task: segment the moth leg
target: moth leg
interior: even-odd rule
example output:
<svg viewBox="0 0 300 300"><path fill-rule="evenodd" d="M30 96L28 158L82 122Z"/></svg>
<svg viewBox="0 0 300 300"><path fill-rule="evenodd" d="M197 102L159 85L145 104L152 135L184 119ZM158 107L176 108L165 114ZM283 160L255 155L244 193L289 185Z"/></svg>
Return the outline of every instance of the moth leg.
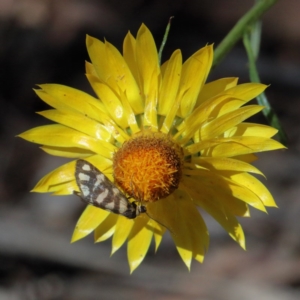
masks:
<svg viewBox="0 0 300 300"><path fill-rule="evenodd" d="M74 189L73 194L78 196L81 197L81 193L77 191L75 191Z"/></svg>
<svg viewBox="0 0 300 300"><path fill-rule="evenodd" d="M75 195L79 197L81 201L85 204L87 204L87 201L83 199L82 194L79 192L74 190L73 193Z"/></svg>

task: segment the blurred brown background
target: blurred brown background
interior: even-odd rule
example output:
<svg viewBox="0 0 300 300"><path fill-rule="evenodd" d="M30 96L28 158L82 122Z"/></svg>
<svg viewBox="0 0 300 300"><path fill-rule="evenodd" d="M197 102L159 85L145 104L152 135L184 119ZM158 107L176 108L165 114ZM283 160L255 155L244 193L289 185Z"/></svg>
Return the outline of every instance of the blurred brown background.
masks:
<svg viewBox="0 0 300 300"><path fill-rule="evenodd" d="M288 151L279 151L261 155L257 166L267 175L267 180L261 179L272 192L280 208L270 209L268 215L253 211L252 219L241 219L247 238L247 252L240 249L210 217L205 216L211 235L211 245L203 265L193 262L190 274L182 262L168 233L155 255L153 244L143 264L130 276L125 246L109 259L111 241L94 245L91 236L70 246L69 242L77 219L85 206L74 196L64 197L28 193L37 181L48 172L61 164L65 160L45 155L38 146L14 137L20 132L50 122L33 113L48 108L31 90L39 83L60 83L91 92L84 74L84 62L88 57L85 46L86 33L101 39L106 39L121 49L123 39L128 30L135 35L142 21L150 28L159 46L170 15L175 16L164 54L165 61L176 48L181 48L185 59L208 42L218 44L234 24L254 4L253 0L185 0L139 0L125 1L85 0L0 0L0 163L0 300L50 300L139 299L176 299L233 300L237 299L288 300L300 299L300 182L299 139L300 97L300 0L280 0L263 18L263 28L261 52L258 64L262 81L271 85L266 92L269 100L277 112L289 138ZM239 77L241 82L249 82L246 54L240 42L227 58L210 74L210 80L221 77ZM253 121L266 122L260 115Z"/></svg>

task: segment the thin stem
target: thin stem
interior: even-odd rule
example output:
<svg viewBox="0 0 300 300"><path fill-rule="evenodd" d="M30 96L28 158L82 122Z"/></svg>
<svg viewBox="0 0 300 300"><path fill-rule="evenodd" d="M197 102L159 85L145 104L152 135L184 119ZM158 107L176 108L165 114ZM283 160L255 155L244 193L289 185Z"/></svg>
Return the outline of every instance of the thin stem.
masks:
<svg viewBox="0 0 300 300"><path fill-rule="evenodd" d="M165 32L160 48L158 53L159 65L161 64L161 59L162 53L166 43L168 36L171 25L171 21L174 17L173 16L169 18L169 21L167 26Z"/></svg>
<svg viewBox="0 0 300 300"><path fill-rule="evenodd" d="M227 35L218 46L215 50L214 55L214 59L213 66L218 65L221 61L233 47L237 42L243 35L246 29L249 24L253 23L259 19L269 8L275 4L279 0L260 0L241 18Z"/></svg>
<svg viewBox="0 0 300 300"><path fill-rule="evenodd" d="M268 121L270 125L278 129L278 134L280 142L286 145L287 143L287 137L282 127L278 117L269 102L265 93L261 93L257 98L257 102L265 107L262 112ZM256 59L254 51L258 51L256 43L253 43L253 39L252 40L249 31L244 33L243 40L244 46L248 55L249 67L250 80L253 82L260 82L260 78L258 72L255 61ZM257 28L254 23L253 29ZM253 44L251 46L251 39ZM257 35L255 32L252 34Z"/></svg>

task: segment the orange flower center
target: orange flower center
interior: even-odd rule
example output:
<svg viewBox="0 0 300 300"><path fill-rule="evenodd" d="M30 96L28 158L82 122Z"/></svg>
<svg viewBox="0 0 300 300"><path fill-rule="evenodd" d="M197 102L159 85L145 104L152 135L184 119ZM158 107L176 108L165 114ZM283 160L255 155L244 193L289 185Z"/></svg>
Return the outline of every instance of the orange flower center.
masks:
<svg viewBox="0 0 300 300"><path fill-rule="evenodd" d="M165 134L158 132L141 132L128 141L124 143L120 149L115 154L113 160L113 166L115 183L134 199L145 202L153 202L166 197L178 188L182 173L183 159L183 152L181 147L175 143Z"/></svg>

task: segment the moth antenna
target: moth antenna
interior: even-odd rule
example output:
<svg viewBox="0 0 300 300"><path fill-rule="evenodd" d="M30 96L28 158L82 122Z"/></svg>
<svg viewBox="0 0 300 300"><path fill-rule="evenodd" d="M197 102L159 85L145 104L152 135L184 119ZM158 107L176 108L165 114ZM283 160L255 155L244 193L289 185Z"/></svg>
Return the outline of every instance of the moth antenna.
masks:
<svg viewBox="0 0 300 300"><path fill-rule="evenodd" d="M148 217L159 224L164 227L168 230L173 234L175 235L174 232L161 222L150 216L147 211L145 212Z"/></svg>

